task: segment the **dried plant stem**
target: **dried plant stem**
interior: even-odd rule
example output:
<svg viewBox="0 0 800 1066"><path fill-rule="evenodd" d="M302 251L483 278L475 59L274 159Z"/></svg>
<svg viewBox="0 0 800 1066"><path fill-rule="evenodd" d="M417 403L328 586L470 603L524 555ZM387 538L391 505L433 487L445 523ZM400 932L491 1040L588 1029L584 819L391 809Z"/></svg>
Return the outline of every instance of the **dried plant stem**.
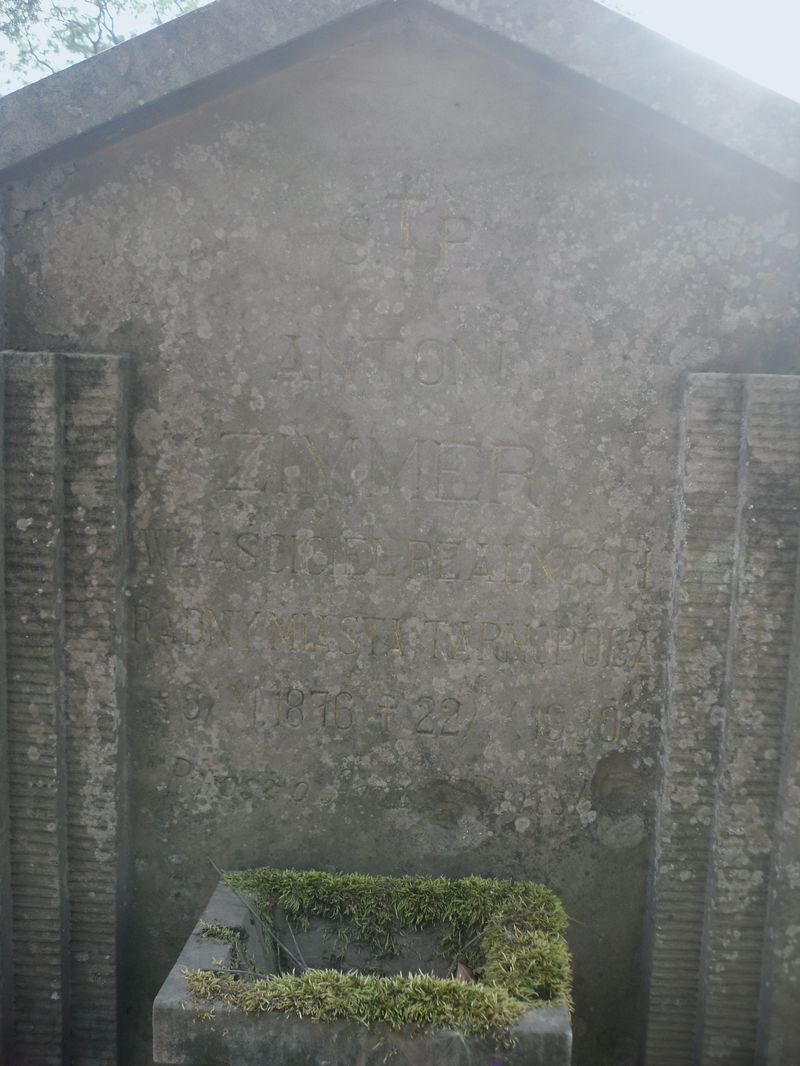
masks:
<svg viewBox="0 0 800 1066"><path fill-rule="evenodd" d="M270 938L276 947L283 951L303 973L308 967L297 958L279 939L273 928L266 926L258 913L247 898L232 885L228 885L239 900L246 908L254 920L264 952L268 954L269 948L265 938L265 932ZM224 873L213 860L209 858L210 863L220 878L224 878Z"/></svg>

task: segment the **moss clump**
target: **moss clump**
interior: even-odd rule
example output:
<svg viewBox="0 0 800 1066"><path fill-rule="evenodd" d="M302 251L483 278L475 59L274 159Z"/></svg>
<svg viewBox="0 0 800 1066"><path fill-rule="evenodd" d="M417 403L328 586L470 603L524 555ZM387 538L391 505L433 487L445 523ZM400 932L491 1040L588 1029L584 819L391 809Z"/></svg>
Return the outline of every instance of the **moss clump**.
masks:
<svg viewBox="0 0 800 1066"><path fill-rule="evenodd" d="M185 978L193 994L207 1000L217 1000L251 1014L275 1011L323 1021L342 1019L356 1021L369 1027L382 1023L397 1031L410 1026L415 1029L452 1028L472 1036L491 1037L509 1043L514 1023L530 1007L498 986L465 983L421 974L398 977L381 977L328 970L309 970L301 974L285 974L249 981L239 981L232 973L186 972Z"/></svg>
<svg viewBox="0 0 800 1066"><path fill-rule="evenodd" d="M526 1002L552 999L554 991L563 1002L567 1000L568 986L564 986L565 978L569 980L570 968L569 952L563 937L554 937L534 928L519 923L517 917L508 920L501 920L491 923L483 939L482 945L486 961L481 974L483 982L507 989L509 993Z"/></svg>
<svg viewBox="0 0 800 1066"><path fill-rule="evenodd" d="M276 907L282 908L289 920L303 927L311 917L325 919L337 927L339 937L364 945L377 954L397 955L400 933L437 925L445 930L437 949L454 970L459 961L471 969L476 980L467 982L421 974L390 978L322 969L240 981L234 973L193 972L185 975L193 993L206 999L219 999L248 1013L280 1011L323 1020L346 1018L370 1025L381 1022L392 1028L455 1028L467 1034L507 1040L517 1019L534 1005L570 1004L570 956L562 935L568 919L558 898L544 885L469 877L460 880L416 877L382 878L359 875L263 868L227 874L224 880L237 891L252 894L260 918L268 928Z"/></svg>
<svg viewBox="0 0 800 1066"><path fill-rule="evenodd" d="M228 944L231 949L227 969L232 970L241 970L254 971L256 967L255 962L247 951L245 945L245 936L241 930L226 926L219 923L207 922L203 921L201 925L201 934L204 939L214 939Z"/></svg>
<svg viewBox="0 0 800 1066"><path fill-rule="evenodd" d="M268 924L273 907L281 907L289 919L302 925L311 917L324 918L337 926L341 937L368 946L371 950L388 955L398 954L398 933L438 925L449 929L441 945L443 957L457 957L474 969L482 962L479 940L490 922L504 915L517 915L528 924L548 934L561 934L569 923L562 905L554 893L541 884L469 877L457 880L419 877L382 878L363 875L262 868L227 874L224 880L238 891L253 893L261 919Z"/></svg>
<svg viewBox="0 0 800 1066"><path fill-rule="evenodd" d="M243 934L240 930L217 923L203 921L201 924L201 935L206 939L214 939L222 941L229 944L235 950L240 950L243 946Z"/></svg>

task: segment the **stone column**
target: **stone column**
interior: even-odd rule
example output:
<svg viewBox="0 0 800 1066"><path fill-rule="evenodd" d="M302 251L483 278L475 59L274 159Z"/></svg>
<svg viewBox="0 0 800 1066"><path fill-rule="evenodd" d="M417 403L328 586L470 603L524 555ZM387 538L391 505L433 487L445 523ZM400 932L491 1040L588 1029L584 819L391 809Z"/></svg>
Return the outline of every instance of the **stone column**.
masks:
<svg viewBox="0 0 800 1066"><path fill-rule="evenodd" d="M757 1048L797 1047L798 1011L771 1010L772 996L785 994L790 968L796 981L800 944L787 934L800 920L800 902L786 862L796 846L796 833L778 826L796 778L797 698L791 674L795 626L800 504L800 378L774 375L696 374L689 377L683 420L672 635L654 882L650 1001L646 1062L650 1066L753 1066ZM776 950L775 921L782 923L781 948Z"/></svg>
<svg viewBox="0 0 800 1066"><path fill-rule="evenodd" d="M3 961L5 1042L19 1064L109 1064L116 1060L118 928L124 690L124 579L125 543L126 361L118 357L6 352L1 354L5 378L4 417L4 704L0 727L7 731L0 788L7 790L9 817L3 828L0 904L10 913Z"/></svg>

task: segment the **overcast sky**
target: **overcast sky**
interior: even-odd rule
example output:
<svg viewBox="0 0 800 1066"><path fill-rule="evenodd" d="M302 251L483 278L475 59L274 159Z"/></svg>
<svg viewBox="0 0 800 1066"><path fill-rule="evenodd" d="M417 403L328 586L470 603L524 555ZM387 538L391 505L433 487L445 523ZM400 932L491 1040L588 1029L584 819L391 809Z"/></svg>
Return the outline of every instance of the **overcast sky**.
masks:
<svg viewBox="0 0 800 1066"><path fill-rule="evenodd" d="M795 100L800 101L800 0L617 0L609 0L605 5L620 11L669 38Z"/></svg>

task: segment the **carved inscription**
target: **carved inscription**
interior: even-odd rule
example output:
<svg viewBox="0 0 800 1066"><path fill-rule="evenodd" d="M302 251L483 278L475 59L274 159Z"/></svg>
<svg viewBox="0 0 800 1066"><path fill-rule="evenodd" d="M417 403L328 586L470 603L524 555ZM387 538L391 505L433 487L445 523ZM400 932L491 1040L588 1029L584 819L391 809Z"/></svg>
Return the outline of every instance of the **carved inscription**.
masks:
<svg viewBox="0 0 800 1066"><path fill-rule="evenodd" d="M366 576L384 578L423 579L438 583L479 583L604 591L645 590L649 583L649 551L644 548L608 548L570 544L516 543L509 541L469 541L465 539L405 538L372 535L315 533L311 530L281 532L250 527L243 531L209 531L197 541L177 527L152 527L144 530L142 548L151 569L188 569L241 571L340 579Z"/></svg>
<svg viewBox="0 0 800 1066"><path fill-rule="evenodd" d="M612 623L614 596L628 603L650 586L648 549L612 533L607 544L571 531L568 542L537 537L543 467L533 442L541 438L510 423L495 440L464 429L464 418L414 431L419 413L464 403L465 392L497 401L496 389L519 386L531 363L524 353L538 342L511 315L488 320L452 315L448 326L404 316L404 302L378 301L376 326L332 324L310 308L298 318L272 316L259 358L272 397L353 399L348 421L293 413L249 423L233 412L200 442L220 459L209 495L225 518L213 518L198 532L157 525L143 531L139 555L153 574L187 571L186 587L209 590L162 604L149 593L132 607L133 641L149 655L183 649L187 663L217 663L213 676L155 702L172 727L201 744L226 732L260 768L222 767L190 743L174 760L165 791L172 800L198 809L312 801L312 783L297 770L272 765L269 752L325 747L344 756L334 775L340 785L353 770L344 765L351 753L402 736L414 752L459 757L459 742L476 731L521 738L532 752L607 750L625 743L629 723L612 696L580 703L552 698L552 682L565 691L578 674L590 675L581 691L618 690L619 670L640 678L654 671L658 635L644 627ZM390 278L407 266L433 277L467 255L479 232L475 222L449 195L433 195L431 184L402 175L396 186L336 221L334 257L345 275L369 263ZM364 387L392 382L386 393L410 398L415 418L397 421L398 431L360 427L357 407ZM439 614L431 589L474 594L486 591L486 617L461 606ZM491 607L494 592L522 588L530 609ZM394 594L398 582L427 593L412 616ZM350 582L352 608L325 608L330 587ZM214 600L215 583L222 589L249 586L249 597ZM385 515L412 510L417 521L393 529ZM380 613L365 613L361 587L382 592L371 599ZM385 530L369 525L364 513L382 514ZM496 704L485 696L486 676L497 686ZM392 677L414 676L414 685L401 688ZM337 513L338 529L320 516ZM293 593L306 587L305 608ZM513 679L505 696L499 678ZM463 688L449 688L459 672Z"/></svg>
<svg viewBox="0 0 800 1066"><path fill-rule="evenodd" d="M651 637L648 633L602 626L554 626L524 623L485 621L472 622L432 619L425 622L430 631L431 640L430 653L432 659L476 658L480 661L494 659L501 662L518 662L539 665L563 665L567 663L588 667L618 667L629 668L653 666Z"/></svg>
<svg viewBox="0 0 800 1066"><path fill-rule="evenodd" d="M419 735L435 739L459 736L468 730L476 714L476 700L448 695L393 693L382 691L371 693L289 682L274 689L237 682L228 691L243 721L254 728L271 728L326 732L333 735L342 735L369 727L384 733L394 732L401 726Z"/></svg>
<svg viewBox="0 0 800 1066"><path fill-rule="evenodd" d="M363 654L373 657L394 653L405 658L409 645L408 620L396 617L358 615L334 618L326 614L312 615L305 612L295 612L287 615L272 614L269 619L269 643L272 649L293 652L338 652L345 656Z"/></svg>
<svg viewBox="0 0 800 1066"><path fill-rule="evenodd" d="M261 803L266 799L276 800L281 799L295 803L302 803L309 796L310 782L303 778L288 776L269 769L255 770L221 770L204 766L185 756L178 756L174 760L169 778L164 788L166 795L192 805L212 805L216 808Z"/></svg>
<svg viewBox="0 0 800 1066"><path fill-rule="evenodd" d="M324 653L328 655L405 658L417 654L439 662L455 660L516 663L532 666L573 666L579 668L616 668L649 670L654 666L654 634L648 631L601 625L559 625L511 620L423 618L363 615L338 616L300 611L279 614L267 611L246 612L230 608L192 607L173 608L137 603L134 607L134 641L141 645L163 644L239 648L266 648L286 654Z"/></svg>
<svg viewBox="0 0 800 1066"><path fill-rule="evenodd" d="M273 373L274 377L300 378L306 381L320 380L328 363L332 366L346 379L351 378L353 369L352 359L341 351L341 345L337 348L327 336L319 334L286 333L282 339L285 343L285 350L278 355L277 359L273 357L268 360L273 364L277 363Z"/></svg>
<svg viewBox="0 0 800 1066"><path fill-rule="evenodd" d="M529 711L534 739L547 741L557 745L570 746L581 739L595 738L605 744L614 745L621 740L623 729L623 715L620 707L615 705L598 706L584 705L573 707L560 703L551 703L543 705L531 705Z"/></svg>
<svg viewBox="0 0 800 1066"><path fill-rule="evenodd" d="M327 381L345 383L379 374L382 379L401 381L429 389L440 387L439 391L462 383L483 387L502 387L508 384L515 355L525 343L516 333L492 336L490 340L478 341L461 336L410 335L399 325L392 332L380 335L360 334L341 340L302 325L290 330L267 338L263 356L273 380L305 385Z"/></svg>
<svg viewBox="0 0 800 1066"><path fill-rule="evenodd" d="M343 738L369 730L377 735L409 732L432 741L462 736L477 722L487 724L486 700L480 695L389 692L379 688L341 687L292 680L273 686L238 680L224 686L218 696L200 687L191 686L177 703L182 717L189 723L211 724L236 722L255 738L265 731L286 731ZM625 724L621 708L614 704L605 705L546 702L513 702L510 717L528 723L531 740L557 746L589 739L608 745L619 744ZM175 701L158 700L159 712L166 716L174 707Z"/></svg>
<svg viewBox="0 0 800 1066"><path fill-rule="evenodd" d="M409 174L404 174L385 197L385 205L390 208L392 241L399 249L413 252L423 260L435 265L445 264L455 247L469 243L473 238L475 227L473 220L453 207L442 207ZM377 243L381 241L384 222L382 209L377 208L372 213L365 210L355 211L343 217L338 227L337 261L356 268L366 263Z"/></svg>
<svg viewBox="0 0 800 1066"><path fill-rule="evenodd" d="M512 442L452 441L412 438L387 440L367 437L288 430L273 435L257 429L242 431L221 431L219 448L224 459L220 487L225 493L328 495L343 497L379 497L393 494L403 499L436 502L505 504L518 502L534 504L534 453L528 445Z"/></svg>

